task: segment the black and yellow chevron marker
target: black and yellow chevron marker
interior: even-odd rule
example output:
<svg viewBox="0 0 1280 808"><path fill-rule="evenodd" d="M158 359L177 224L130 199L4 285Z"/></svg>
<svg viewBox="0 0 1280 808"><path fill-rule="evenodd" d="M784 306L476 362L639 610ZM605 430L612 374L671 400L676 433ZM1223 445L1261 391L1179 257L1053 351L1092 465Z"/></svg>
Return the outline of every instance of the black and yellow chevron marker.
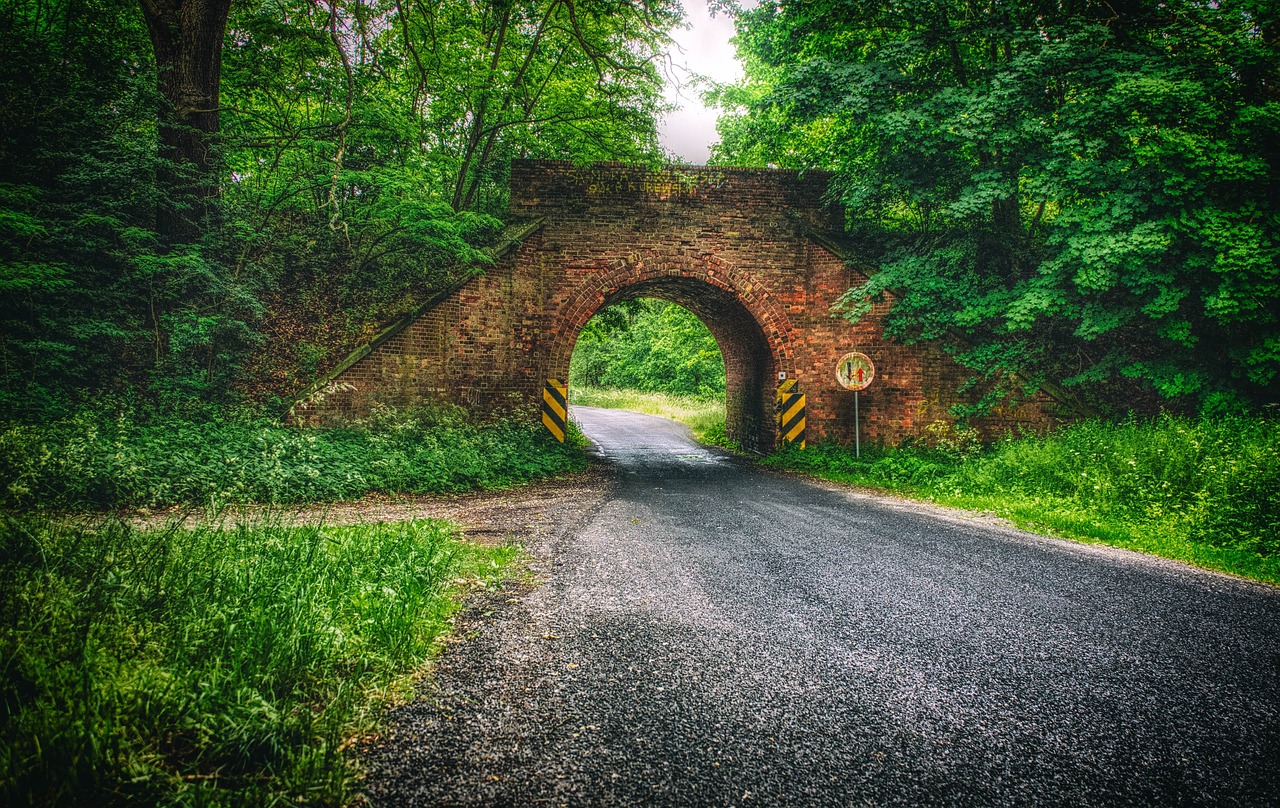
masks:
<svg viewBox="0 0 1280 808"><path fill-rule="evenodd" d="M794 380L787 380L778 390L779 432L782 442L796 444L803 450L806 446L806 396L799 389Z"/></svg>
<svg viewBox="0 0 1280 808"><path fill-rule="evenodd" d="M564 443L567 417L567 386L561 384L557 379L548 379L543 389L541 411L542 423L560 443Z"/></svg>
<svg viewBox="0 0 1280 808"><path fill-rule="evenodd" d="M788 379L781 382L777 390L777 402L781 406L782 398L785 394L798 392L797 380L793 379Z"/></svg>

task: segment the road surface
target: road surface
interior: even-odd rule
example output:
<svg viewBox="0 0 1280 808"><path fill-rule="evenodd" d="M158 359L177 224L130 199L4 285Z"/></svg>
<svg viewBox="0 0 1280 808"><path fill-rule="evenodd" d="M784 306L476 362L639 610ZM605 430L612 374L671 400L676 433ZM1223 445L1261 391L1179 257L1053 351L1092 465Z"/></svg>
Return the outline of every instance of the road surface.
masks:
<svg viewBox="0 0 1280 808"><path fill-rule="evenodd" d="M468 640L445 654L422 699L395 712L391 735L368 753L368 793L375 804L853 805L1200 804L1276 805L1280 795L1280 590L1129 552L1042 538L944 510L847 492L768 472L693 443L684 428L662 418L576 407L574 415L618 477L611 494L534 551L543 583L514 589L483 605Z"/></svg>

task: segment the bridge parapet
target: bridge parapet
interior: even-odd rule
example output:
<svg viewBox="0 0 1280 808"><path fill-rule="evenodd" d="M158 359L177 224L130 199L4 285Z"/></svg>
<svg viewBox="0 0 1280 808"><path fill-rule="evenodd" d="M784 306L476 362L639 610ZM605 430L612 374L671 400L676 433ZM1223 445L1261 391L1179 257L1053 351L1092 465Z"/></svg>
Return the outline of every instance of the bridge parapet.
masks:
<svg viewBox="0 0 1280 808"><path fill-rule="evenodd" d="M789 220L817 229L838 232L841 228L841 210L827 201L830 172L702 166L667 166L656 169L618 163L598 163L579 167L568 161L518 160L512 164L510 209L513 215L524 217L540 216L551 210L568 208L581 212L594 207L593 213L613 218L635 216L638 209L647 209L650 213L689 216L693 208L707 208L720 217L729 212L748 213L762 225L777 226Z"/></svg>

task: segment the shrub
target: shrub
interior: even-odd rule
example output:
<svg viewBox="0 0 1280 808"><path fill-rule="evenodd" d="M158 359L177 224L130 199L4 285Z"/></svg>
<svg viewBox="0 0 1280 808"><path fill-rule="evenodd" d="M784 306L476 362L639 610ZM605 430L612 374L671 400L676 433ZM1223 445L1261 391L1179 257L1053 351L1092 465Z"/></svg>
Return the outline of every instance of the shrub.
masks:
<svg viewBox="0 0 1280 808"><path fill-rule="evenodd" d="M11 506L101 507L283 503L352 499L371 493L435 493L505 486L581 467L586 462L578 445L555 443L538 424L504 420L485 425L472 425L450 410L381 411L366 420L340 429L295 429L263 419L221 419L173 415L144 417L128 411L112 413L87 407L64 419L38 425L11 423L0 427L0 504Z"/></svg>

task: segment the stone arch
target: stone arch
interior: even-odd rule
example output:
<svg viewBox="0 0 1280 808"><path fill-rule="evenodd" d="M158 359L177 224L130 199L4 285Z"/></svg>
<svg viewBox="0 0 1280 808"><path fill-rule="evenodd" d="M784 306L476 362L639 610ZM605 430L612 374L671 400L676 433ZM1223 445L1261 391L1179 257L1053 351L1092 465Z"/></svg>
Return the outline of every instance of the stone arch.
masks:
<svg viewBox="0 0 1280 808"><path fill-rule="evenodd" d="M595 261L589 266L568 268L568 275L580 274L583 280L570 292L559 312L551 361L554 375L567 376L569 363L578 334L595 313L610 305L643 296L671 301L688 309L708 327L720 348L726 371L726 432L746 448L770 450L775 440L772 412L775 374L791 357L791 325L783 307L755 279L716 256L673 257L651 254L634 254Z"/></svg>

